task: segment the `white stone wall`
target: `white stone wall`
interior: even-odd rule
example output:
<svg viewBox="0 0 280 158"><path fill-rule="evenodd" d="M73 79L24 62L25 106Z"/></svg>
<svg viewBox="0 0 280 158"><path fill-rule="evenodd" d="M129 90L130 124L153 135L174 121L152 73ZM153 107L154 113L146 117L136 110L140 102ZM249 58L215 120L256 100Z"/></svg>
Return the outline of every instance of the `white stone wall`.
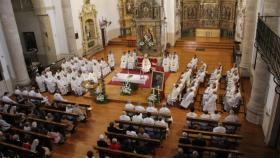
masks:
<svg viewBox="0 0 280 158"><path fill-rule="evenodd" d="M15 77L11 60L9 54L8 48L5 39L4 32L2 26L1 17L0 19L0 58L1 66L3 74L4 80L0 81L0 96L2 96L4 92L8 91L11 92L12 90L12 78L16 78Z"/></svg>

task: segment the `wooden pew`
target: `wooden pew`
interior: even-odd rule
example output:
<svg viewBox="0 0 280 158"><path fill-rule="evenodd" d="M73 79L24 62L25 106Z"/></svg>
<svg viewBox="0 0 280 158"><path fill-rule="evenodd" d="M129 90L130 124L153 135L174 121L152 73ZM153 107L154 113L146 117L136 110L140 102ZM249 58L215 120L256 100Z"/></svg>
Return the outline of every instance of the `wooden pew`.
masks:
<svg viewBox="0 0 280 158"><path fill-rule="evenodd" d="M210 120L203 119L197 118L191 118L187 117L187 122L188 120L191 124L192 127L194 123L207 123L208 125L211 129L215 127L217 127L219 122L218 121ZM237 129L229 133L235 133L236 131L237 130L241 127L241 124L240 123L230 122L222 122L223 126L225 126L228 130L228 127L235 127L233 128Z"/></svg>
<svg viewBox="0 0 280 158"><path fill-rule="evenodd" d="M172 116L169 114L165 114L155 113L151 113L152 116L160 117L169 118ZM141 113L134 110L130 110L124 109L124 111L126 111L128 113L133 113L134 115L138 113ZM140 112L145 115L149 112L144 111L146 112Z"/></svg>
<svg viewBox="0 0 280 158"><path fill-rule="evenodd" d="M79 115L73 113L69 113L62 111L53 109L49 109L44 107L40 109L50 113L57 113L62 115L66 115L74 117L79 117Z"/></svg>
<svg viewBox="0 0 280 158"><path fill-rule="evenodd" d="M51 148L52 144L52 142L51 144L52 138L50 136L43 134L35 132L29 131L25 131L25 130L13 127L9 129L11 130L9 131L11 131L24 135L29 135L33 137L34 138L40 139L39 140L44 142L47 147Z"/></svg>
<svg viewBox="0 0 280 158"><path fill-rule="evenodd" d="M128 139L139 141L150 143L150 144L154 144L158 146L160 145L161 141L157 139L145 138L136 137L123 134L114 133L110 132L105 132L106 135L113 138Z"/></svg>
<svg viewBox="0 0 280 158"><path fill-rule="evenodd" d="M0 103L3 104L7 104L13 106L15 106L23 108L30 108L33 106L28 105L15 103L5 102L1 100L0 99Z"/></svg>
<svg viewBox="0 0 280 158"><path fill-rule="evenodd" d="M183 132L194 134L198 134L201 133L203 135L212 136L210 137L215 136L220 137L224 137L232 139L240 140L243 139L243 136L235 134L229 134L217 133L205 131L198 130L188 129L183 129Z"/></svg>
<svg viewBox="0 0 280 158"><path fill-rule="evenodd" d="M237 150L234 150L224 149L213 147L206 147L198 146L187 144L179 144L178 146L182 148L185 148L195 150L207 152L223 153L227 153L227 154L231 153L231 154L239 156L243 155L245 154Z"/></svg>
<svg viewBox="0 0 280 158"><path fill-rule="evenodd" d="M47 135L35 132L29 131L25 131L25 130L13 127L9 130L14 131L20 133L31 135L35 137L41 138L45 140L49 140L47 139L51 140L52 138Z"/></svg>
<svg viewBox="0 0 280 158"><path fill-rule="evenodd" d="M23 95L12 94L17 97L21 97L25 99L31 99L41 101L44 99L40 97L31 96Z"/></svg>
<svg viewBox="0 0 280 158"><path fill-rule="evenodd" d="M50 121L49 121L41 119L28 117L27 119L33 121L40 122L46 124L57 126L62 128L66 128L67 126L66 124Z"/></svg>
<svg viewBox="0 0 280 158"><path fill-rule="evenodd" d="M22 116L18 115L15 115L8 113L0 112L0 115L2 115L3 119L9 123L9 124L13 124L17 122L15 121Z"/></svg>
<svg viewBox="0 0 280 158"><path fill-rule="evenodd" d="M53 103L64 104L66 104L77 105L81 107L86 108L87 111L90 107L91 109L91 105L85 104L76 103L68 101L63 101L53 100Z"/></svg>
<svg viewBox="0 0 280 158"><path fill-rule="evenodd" d="M129 125L142 127L145 128L152 128L161 130L166 131L166 127L165 126L153 125L141 123L136 123L131 121L127 121L115 120L116 123Z"/></svg>
<svg viewBox="0 0 280 158"><path fill-rule="evenodd" d="M114 150L107 148L100 147L96 146L94 146L94 149L98 151L99 153L103 153L103 154L111 156L124 157L139 158L152 158L152 156L148 155L144 155L131 152L127 152L119 150Z"/></svg>
<svg viewBox="0 0 280 158"><path fill-rule="evenodd" d="M159 139L164 139L166 138L167 128L165 126L153 125L141 123L137 123L130 121L125 121L117 120L114 122L121 124L123 124L131 126L136 126L141 127L145 129L153 129L154 132L158 132L159 134L158 140Z"/></svg>
<svg viewBox="0 0 280 158"><path fill-rule="evenodd" d="M22 147L7 143L0 141L0 146L4 147L5 148L10 149L14 152L16 151L17 153L22 154L22 153L34 156L34 157L38 157L39 156L38 153L32 151L24 148Z"/></svg>

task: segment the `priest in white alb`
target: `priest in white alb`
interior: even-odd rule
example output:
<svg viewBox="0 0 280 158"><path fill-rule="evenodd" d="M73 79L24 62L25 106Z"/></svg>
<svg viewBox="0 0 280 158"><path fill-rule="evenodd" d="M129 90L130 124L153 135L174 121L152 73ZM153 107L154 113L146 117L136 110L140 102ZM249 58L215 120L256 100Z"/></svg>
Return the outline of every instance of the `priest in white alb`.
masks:
<svg viewBox="0 0 280 158"><path fill-rule="evenodd" d="M216 103L217 97L216 92L212 92L214 93L210 94L209 98L205 101L205 105L203 107L203 111L207 111L212 114L213 113L215 112L216 108Z"/></svg>
<svg viewBox="0 0 280 158"><path fill-rule="evenodd" d="M170 70L170 61L168 57L166 56L164 56L162 63L162 65L164 72L169 72Z"/></svg>
<svg viewBox="0 0 280 158"><path fill-rule="evenodd" d="M170 71L173 72L177 72L177 71L179 67L179 60L178 56L174 51L174 55L173 53L171 60L170 61Z"/></svg>
<svg viewBox="0 0 280 158"><path fill-rule="evenodd" d="M129 53L127 55L127 60L128 64L127 62L127 68L131 70L134 69L135 65L135 56L134 58L133 54Z"/></svg>
<svg viewBox="0 0 280 158"><path fill-rule="evenodd" d="M151 67L151 63L148 57L148 54L145 54L142 62L142 71L143 73L147 73L150 72Z"/></svg>
<svg viewBox="0 0 280 158"><path fill-rule="evenodd" d="M108 63L112 71L114 69L115 63L114 54L110 51L108 55Z"/></svg>
<svg viewBox="0 0 280 158"><path fill-rule="evenodd" d="M194 93L193 89L190 89L186 97L184 98L183 99L180 105L184 108L188 108L190 104L194 102L195 93Z"/></svg>
<svg viewBox="0 0 280 158"><path fill-rule="evenodd" d="M124 52L121 58L120 68L122 69L126 69L127 67L128 59L127 58L127 54Z"/></svg>
<svg viewBox="0 0 280 158"><path fill-rule="evenodd" d="M54 93L56 90L56 84L55 79L51 76L45 75L45 81L47 88L50 93Z"/></svg>
<svg viewBox="0 0 280 158"><path fill-rule="evenodd" d="M58 76L56 81L57 87L59 90L59 91L62 95L66 95L68 92L68 86L67 82L66 82L59 77L61 76Z"/></svg>

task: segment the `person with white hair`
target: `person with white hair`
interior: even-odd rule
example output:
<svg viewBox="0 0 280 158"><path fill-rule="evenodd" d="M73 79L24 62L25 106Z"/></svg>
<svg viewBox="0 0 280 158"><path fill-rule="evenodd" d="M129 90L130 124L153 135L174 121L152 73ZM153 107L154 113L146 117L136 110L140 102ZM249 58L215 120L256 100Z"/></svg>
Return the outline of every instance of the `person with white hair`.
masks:
<svg viewBox="0 0 280 158"><path fill-rule="evenodd" d="M109 146L105 140L104 134L103 136L102 133L99 137L98 141L97 142L97 146L107 148Z"/></svg>
<svg viewBox="0 0 280 158"><path fill-rule="evenodd" d="M120 144L119 144L117 139L115 137L114 139L113 137L112 142L109 146L109 149L118 150L120 149Z"/></svg>
<svg viewBox="0 0 280 158"><path fill-rule="evenodd" d="M145 54L142 62L142 68L141 69L143 73L147 73L150 72L151 67L151 63L148 57L148 54Z"/></svg>
<svg viewBox="0 0 280 158"><path fill-rule="evenodd" d="M39 140L38 139L34 139L32 143L30 151L31 150L33 152L37 152L37 148L39 144Z"/></svg>
<svg viewBox="0 0 280 158"><path fill-rule="evenodd" d="M162 107L159 109L159 114L162 114L167 115L171 114L170 110L167 106L166 103L163 103Z"/></svg>

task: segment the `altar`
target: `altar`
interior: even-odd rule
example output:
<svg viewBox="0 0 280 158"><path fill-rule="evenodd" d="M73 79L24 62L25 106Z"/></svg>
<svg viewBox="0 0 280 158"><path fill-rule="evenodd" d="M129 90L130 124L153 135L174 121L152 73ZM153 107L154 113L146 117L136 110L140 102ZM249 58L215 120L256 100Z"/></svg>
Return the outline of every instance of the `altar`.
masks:
<svg viewBox="0 0 280 158"><path fill-rule="evenodd" d="M149 78L149 76L147 75L133 74L121 73L117 73L117 74L113 76L112 81L115 82L124 82L129 81L130 83L139 84L145 85L147 81Z"/></svg>

